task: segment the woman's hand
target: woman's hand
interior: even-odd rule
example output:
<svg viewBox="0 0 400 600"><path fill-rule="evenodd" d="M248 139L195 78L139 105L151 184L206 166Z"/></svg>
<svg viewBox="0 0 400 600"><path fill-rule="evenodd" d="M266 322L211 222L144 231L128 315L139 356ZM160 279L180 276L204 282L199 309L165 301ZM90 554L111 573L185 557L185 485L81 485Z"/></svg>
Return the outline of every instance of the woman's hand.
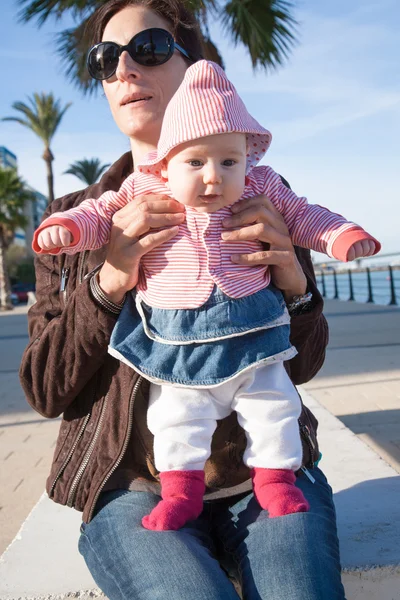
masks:
<svg viewBox="0 0 400 600"><path fill-rule="evenodd" d="M99 273L99 284L103 291L112 302L119 303L123 300L125 294L137 285L140 258L146 253L174 237L178 232L180 224L184 222L185 218L184 206L175 200L165 196L145 195L136 198L114 214L112 227L106 260Z"/></svg>
<svg viewBox="0 0 400 600"><path fill-rule="evenodd" d="M222 239L231 241L242 240L258 240L269 245L269 249L251 254L232 255L231 260L238 264L255 266L264 264L271 266L271 273L273 284L281 290L288 304L295 295L302 295L306 293L307 281L296 255L290 238L288 229L282 216L269 199L264 194L250 199L241 200L232 206L233 216L222 221L225 228L235 228L235 230L227 231L222 234Z"/></svg>

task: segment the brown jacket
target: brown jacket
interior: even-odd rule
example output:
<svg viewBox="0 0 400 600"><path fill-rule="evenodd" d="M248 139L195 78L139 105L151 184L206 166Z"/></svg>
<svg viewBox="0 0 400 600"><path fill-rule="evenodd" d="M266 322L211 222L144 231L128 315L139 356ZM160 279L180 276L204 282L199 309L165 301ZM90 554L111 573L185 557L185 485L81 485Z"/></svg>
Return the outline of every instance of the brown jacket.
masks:
<svg viewBox="0 0 400 600"><path fill-rule="evenodd" d="M106 250L102 248L72 256L57 256L41 255L36 258L37 302L29 311L29 327L30 343L24 353L20 369L20 379L30 405L40 414L49 418L63 416L50 475L47 482L47 492L54 501L74 507L83 513L84 522L91 519L96 501L107 482L122 470L135 482L157 481L157 472L154 466L152 436L145 423L148 398L148 384L131 369L110 356L106 351L116 318L95 301L90 290L90 273L104 261ZM309 252L302 249L295 249L313 294L314 307L311 312L292 318L291 339L299 354L286 365L295 385L311 380L323 364L328 337L327 325L322 313L323 301L316 287ZM208 491L225 490L238 485L249 479L249 471L242 461L246 438L234 414L219 422L212 441L212 454L205 467ZM117 190L132 168L131 154L127 153L108 170L99 183L55 201L45 215L78 205L85 198L98 197L108 189ZM317 422L308 409L303 409L300 421L305 465L312 465L318 454L316 435Z"/></svg>

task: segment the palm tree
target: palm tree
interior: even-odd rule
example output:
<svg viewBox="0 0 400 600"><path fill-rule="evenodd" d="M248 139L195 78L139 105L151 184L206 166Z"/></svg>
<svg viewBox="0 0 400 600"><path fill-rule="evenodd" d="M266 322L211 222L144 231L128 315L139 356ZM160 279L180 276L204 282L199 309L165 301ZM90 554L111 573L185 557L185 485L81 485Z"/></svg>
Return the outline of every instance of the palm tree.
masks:
<svg viewBox="0 0 400 600"><path fill-rule="evenodd" d="M186 4L195 14L199 22L203 36L205 58L224 64L218 49L211 39L208 26L209 21L220 21L225 32L230 35L235 45L242 43L249 52L253 68L260 66L266 69L275 69L287 59L290 50L296 41L295 32L297 23L291 14L292 0L185 0ZM35 18L40 27L50 17L58 19L65 13L70 14L78 26L62 31L56 38L57 51L66 67L66 76L84 92L92 93L98 84L88 76L86 65L86 56L89 42L85 28L88 19L96 8L103 4L105 0L18 0L22 8L19 14L20 20L25 23Z"/></svg>
<svg viewBox="0 0 400 600"><path fill-rule="evenodd" d="M11 289L5 257L6 251L13 239L15 231L18 227L25 227L27 223L27 219L23 213L26 202L35 200L34 194L26 187L24 182L18 175L15 169L0 167L0 310L9 310L12 308L11 297Z"/></svg>
<svg viewBox="0 0 400 600"><path fill-rule="evenodd" d="M50 144L61 121L66 111L72 104L68 103L62 108L59 100L56 101L52 93L44 94L33 93L33 97L28 98L28 104L21 102L17 102L13 103L12 108L20 113L23 117L6 117L1 120L6 121L15 121L26 127L35 133L44 143L45 149L42 158L46 161L48 186L48 200L50 204L54 199L54 182L52 166L52 162L54 158L50 148Z"/></svg>
<svg viewBox="0 0 400 600"><path fill-rule="evenodd" d="M104 172L110 165L108 164L101 164L100 159L97 158L85 159L72 163L69 167L70 168L63 173L68 174L74 175L86 184L91 185L95 183Z"/></svg>

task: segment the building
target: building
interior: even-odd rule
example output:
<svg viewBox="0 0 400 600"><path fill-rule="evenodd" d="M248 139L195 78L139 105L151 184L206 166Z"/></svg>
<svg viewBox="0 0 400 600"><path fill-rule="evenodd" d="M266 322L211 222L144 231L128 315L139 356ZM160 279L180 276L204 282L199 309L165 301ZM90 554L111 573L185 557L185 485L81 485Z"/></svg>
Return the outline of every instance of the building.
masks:
<svg viewBox="0 0 400 600"><path fill-rule="evenodd" d="M11 152L6 148L4 146L0 146L0 166L4 167L5 168L13 168L17 169L17 156Z"/></svg>
<svg viewBox="0 0 400 600"><path fill-rule="evenodd" d="M27 248L27 250L32 254L31 245L34 231L39 225L43 215L47 207L48 203L46 196L45 196L28 185L27 187L34 193L35 201L26 203L24 213L28 220L28 224L25 230L21 229L16 230L14 238L14 243ZM0 166L8 168L13 168L18 169L18 165L17 156L5 147L0 145Z"/></svg>
<svg viewBox="0 0 400 600"><path fill-rule="evenodd" d="M37 229L42 219L42 217L48 205L47 197L42 194L28 185L27 187L32 191L35 197L35 201L26 203L24 213L28 220L28 224L25 229L16 231L14 239L15 243L22 243L26 246L30 253L34 253L31 248L34 231Z"/></svg>

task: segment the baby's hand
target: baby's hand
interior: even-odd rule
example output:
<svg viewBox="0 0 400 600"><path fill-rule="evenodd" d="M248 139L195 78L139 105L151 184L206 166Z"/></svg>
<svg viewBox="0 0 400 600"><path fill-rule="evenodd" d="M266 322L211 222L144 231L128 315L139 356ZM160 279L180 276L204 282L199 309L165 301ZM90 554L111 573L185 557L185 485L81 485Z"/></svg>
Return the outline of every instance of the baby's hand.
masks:
<svg viewBox="0 0 400 600"><path fill-rule="evenodd" d="M70 245L72 237L70 232L66 228L61 226L53 225L46 228L38 234L38 244L41 249L46 250L50 250L55 248L66 247Z"/></svg>
<svg viewBox="0 0 400 600"><path fill-rule="evenodd" d="M370 256L374 254L376 248L376 244L371 240L364 240L355 243L351 246L348 252L347 259L349 262L358 258Z"/></svg>

